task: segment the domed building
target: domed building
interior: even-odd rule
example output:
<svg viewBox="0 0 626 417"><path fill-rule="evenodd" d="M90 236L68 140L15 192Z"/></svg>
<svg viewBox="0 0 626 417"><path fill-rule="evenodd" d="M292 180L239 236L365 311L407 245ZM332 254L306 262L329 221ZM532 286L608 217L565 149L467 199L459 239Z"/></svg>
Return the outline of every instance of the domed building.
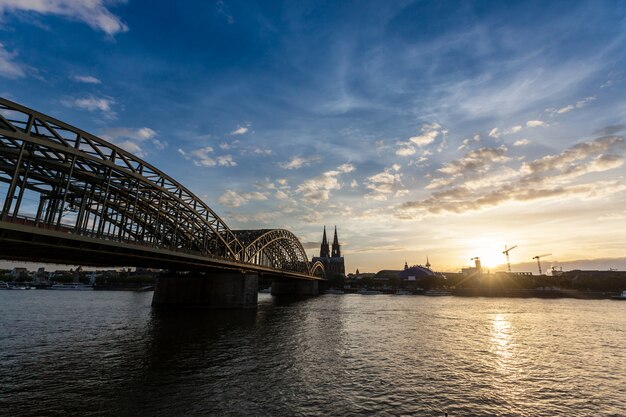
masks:
<svg viewBox="0 0 626 417"><path fill-rule="evenodd" d="M424 266L419 265L415 265L410 267L405 263L405 268L397 276L402 280L413 281L417 281L426 278L431 278L436 276L434 272L430 269Z"/></svg>

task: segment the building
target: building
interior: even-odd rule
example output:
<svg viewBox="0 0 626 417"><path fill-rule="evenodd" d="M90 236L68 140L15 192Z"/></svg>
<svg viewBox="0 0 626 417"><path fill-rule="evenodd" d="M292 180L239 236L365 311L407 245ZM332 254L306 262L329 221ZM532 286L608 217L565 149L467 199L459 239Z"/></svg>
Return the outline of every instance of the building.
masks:
<svg viewBox="0 0 626 417"><path fill-rule="evenodd" d="M341 254L341 250L338 238L336 225L335 227L334 238L331 249L327 239L325 226L324 225L323 239L320 248L320 257L314 257L312 261L314 263L318 261L322 263L324 267L326 276L328 278L337 275L345 275L345 267L344 258Z"/></svg>

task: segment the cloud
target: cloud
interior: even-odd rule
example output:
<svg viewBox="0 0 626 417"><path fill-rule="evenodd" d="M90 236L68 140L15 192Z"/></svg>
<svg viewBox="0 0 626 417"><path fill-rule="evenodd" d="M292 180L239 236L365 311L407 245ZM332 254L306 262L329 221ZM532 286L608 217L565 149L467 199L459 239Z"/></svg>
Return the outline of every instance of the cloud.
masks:
<svg viewBox="0 0 626 417"><path fill-rule="evenodd" d="M14 59L18 54L15 52L11 52L7 51L2 43L0 43L0 76L11 79L15 79L22 78L26 76L25 68L21 65L17 63Z"/></svg>
<svg viewBox="0 0 626 417"><path fill-rule="evenodd" d="M514 126L509 129L504 130L502 133L503 134L507 135L516 133L522 130L523 127L521 125L517 125L515 126Z"/></svg>
<svg viewBox="0 0 626 417"><path fill-rule="evenodd" d="M271 149L264 149L256 147L252 152L253 154L258 155L270 155L273 153Z"/></svg>
<svg viewBox="0 0 626 417"><path fill-rule="evenodd" d="M410 147L402 147L396 150L396 155L401 156L409 156L414 155L417 151L414 147L408 146Z"/></svg>
<svg viewBox="0 0 626 417"><path fill-rule="evenodd" d="M106 0L90 0L86 1L66 0L48 0L44 1L34 0L2 0L0 3L0 16L10 12L16 12L21 11L56 15L79 21L85 23L94 29L99 30L111 36L121 32L125 32L129 29L119 18L111 13L105 5Z"/></svg>
<svg viewBox="0 0 626 417"><path fill-rule="evenodd" d="M258 201L267 200L267 196L265 194L258 192L254 192L238 193L233 190L227 190L223 195L218 198L218 202L223 205L234 208L239 207L244 204L250 201Z"/></svg>
<svg viewBox="0 0 626 417"><path fill-rule="evenodd" d="M404 203L397 210L398 217L406 218L447 212L456 213L482 209L513 201L522 202L553 198L586 198L601 197L626 190L626 186L621 179L594 181L592 176L586 182L584 176L588 174L608 171L622 167L625 161L623 153L624 138L616 136L608 136L577 144L556 155L548 155L529 162L524 162L518 167L503 167L496 170L484 167L494 149L482 153L480 158L470 158L472 166L467 163L469 154L459 160L444 165L442 172L447 172L451 176L432 180L427 189L449 188L434 192L426 199ZM506 148L496 148L500 150L494 154L495 158L505 162L511 160L500 152ZM474 173L467 178L465 173L461 177L459 173L469 169Z"/></svg>
<svg viewBox="0 0 626 417"><path fill-rule="evenodd" d="M329 201L331 190L338 190L342 188L338 178L340 175L354 171L355 167L351 164L343 164L335 170L325 172L321 175L305 181L296 187L296 191L301 197L303 202L317 205L324 201Z"/></svg>
<svg viewBox="0 0 626 417"><path fill-rule="evenodd" d="M502 135L508 135L517 133L523 129L523 125L515 125L510 128L502 130L501 131L498 127L494 128L489 132L488 136L491 137L495 139L499 139ZM527 123L529 123L533 124L540 121L531 121ZM530 127L531 125L526 124Z"/></svg>
<svg viewBox="0 0 626 417"><path fill-rule="evenodd" d="M364 184L369 191L369 193L365 196L374 200L382 201L386 200L390 197L400 197L406 194L409 191L404 188L401 180L403 175L399 172L400 166L396 164L395 165L365 179Z"/></svg>
<svg viewBox="0 0 626 417"><path fill-rule="evenodd" d="M143 127L138 129L124 128L110 128L105 130L101 135L102 138L124 149L138 157L142 157L146 156L145 143L149 143L156 149L161 150L165 148L166 144L156 139L157 133L149 127Z"/></svg>
<svg viewBox="0 0 626 417"><path fill-rule="evenodd" d="M447 131L439 123L434 123L430 124L425 124L421 126L421 134L416 136L411 137L406 141L397 142L398 148L395 153L399 156L409 156L414 155L417 151L416 147L421 148L429 145L435 142L438 137L445 137Z"/></svg>
<svg viewBox="0 0 626 417"><path fill-rule="evenodd" d="M438 171L445 174L454 175L462 174L467 176L472 173L479 172L487 172L493 163L503 163L511 159L505 156L507 149L504 145L497 148L482 148L475 150L469 152L461 158L444 164L444 166L438 169Z"/></svg>
<svg viewBox="0 0 626 417"><path fill-rule="evenodd" d="M488 135L493 138L497 139L499 138L501 134L498 128L496 127L491 130Z"/></svg>
<svg viewBox="0 0 626 417"><path fill-rule="evenodd" d="M98 111L108 118L115 118L117 114L113 111L113 107L115 104L115 100L108 97L100 97L88 96L90 97L61 99L61 104L67 107L76 108L93 112Z"/></svg>
<svg viewBox="0 0 626 417"><path fill-rule="evenodd" d="M231 155L213 156L213 147L207 146L187 152L182 149L178 149L179 154L184 158L193 162L197 166L207 167L222 166L230 167L238 165L233 159Z"/></svg>
<svg viewBox="0 0 626 417"><path fill-rule="evenodd" d="M547 126L547 125L544 121L538 120L530 120L526 122L526 126L529 127L534 127Z"/></svg>
<svg viewBox="0 0 626 417"><path fill-rule="evenodd" d="M80 75L76 75L72 77L73 80L77 82L91 84L101 84L101 82L98 78L91 76Z"/></svg>
<svg viewBox="0 0 626 417"><path fill-rule="evenodd" d="M319 160L319 157L315 156L307 158L296 156L289 161L279 164L281 168L289 170L296 169L311 165L315 161Z"/></svg>
<svg viewBox="0 0 626 417"><path fill-rule="evenodd" d="M562 114L567 113L575 109L579 109L584 107L590 102L596 100L596 96L590 96L578 101L574 104L570 104L561 108L557 109L553 108L546 109L549 113L556 114Z"/></svg>
<svg viewBox="0 0 626 417"><path fill-rule="evenodd" d="M524 138L525 139L520 139L514 142L513 146L517 146L516 147L528 145L530 142L529 140Z"/></svg>
<svg viewBox="0 0 626 417"><path fill-rule="evenodd" d="M594 134L601 135L613 135L615 134L626 130L626 124L618 124L620 125L615 125L607 126L594 132Z"/></svg>
<svg viewBox="0 0 626 417"><path fill-rule="evenodd" d="M248 127L238 127L236 130L230 133L232 135L242 135L248 132Z"/></svg>
<svg viewBox="0 0 626 417"><path fill-rule="evenodd" d="M480 136L479 134L475 134L472 138L468 138L464 139L462 143L457 149L457 150L461 151L466 149L469 148L469 147L472 142L476 143L480 142ZM428 155L423 155L426 156Z"/></svg>

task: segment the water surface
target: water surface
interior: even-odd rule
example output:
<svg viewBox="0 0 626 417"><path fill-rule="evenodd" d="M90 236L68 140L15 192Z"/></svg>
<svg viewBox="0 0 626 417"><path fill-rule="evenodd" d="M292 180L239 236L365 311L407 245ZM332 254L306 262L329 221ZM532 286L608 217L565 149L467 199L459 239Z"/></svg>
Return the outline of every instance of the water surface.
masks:
<svg viewBox="0 0 626 417"><path fill-rule="evenodd" d="M154 311L150 306L152 293L112 292L0 291L0 413L13 416L53 415L134 416L232 415L311 416L318 415L351 416L451 415L562 416L626 415L626 303L609 300L563 300L393 296L329 295L298 301L283 301L260 293L258 311Z"/></svg>

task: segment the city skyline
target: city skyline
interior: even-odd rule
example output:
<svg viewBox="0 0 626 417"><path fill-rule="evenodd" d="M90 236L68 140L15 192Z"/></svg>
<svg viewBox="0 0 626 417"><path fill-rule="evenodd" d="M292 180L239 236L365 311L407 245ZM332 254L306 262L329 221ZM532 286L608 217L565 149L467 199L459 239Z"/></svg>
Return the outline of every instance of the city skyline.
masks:
<svg viewBox="0 0 626 417"><path fill-rule="evenodd" d="M58 0L41 4L0 0L0 95L53 116L103 138L145 159L182 183L214 209L231 228L288 228L301 239L311 258L318 253L323 227L337 226L348 272L399 268L405 263L425 263L427 255L436 270L456 270L473 262L469 259L478 255L487 269L505 265L504 245L519 245L511 254L511 265L535 272L533 256L547 253L546 270L553 264L593 269L626 268L624 227L626 223L624 63L625 2L511 3L415 3L344 5L210 2L149 6L139 1L82 3Z"/></svg>

